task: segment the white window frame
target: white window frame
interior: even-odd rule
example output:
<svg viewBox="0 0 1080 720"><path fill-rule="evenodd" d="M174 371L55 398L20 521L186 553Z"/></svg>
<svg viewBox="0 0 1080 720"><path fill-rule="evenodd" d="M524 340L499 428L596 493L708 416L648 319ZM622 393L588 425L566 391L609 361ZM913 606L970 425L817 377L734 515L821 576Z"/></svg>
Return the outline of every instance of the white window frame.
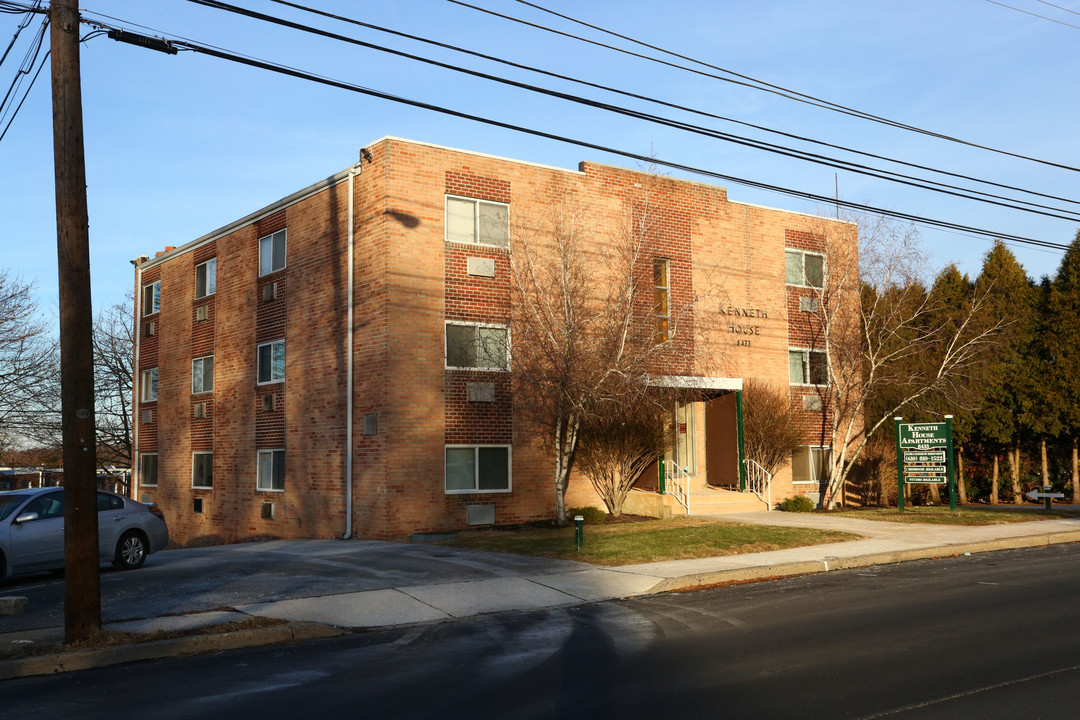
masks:
<svg viewBox="0 0 1080 720"><path fill-rule="evenodd" d="M158 398L158 369L157 367L141 371L140 376L140 402L155 402Z"/></svg>
<svg viewBox="0 0 1080 720"><path fill-rule="evenodd" d="M509 370L511 360L510 353L510 331L507 325L501 324L449 320L445 322L444 335L444 364L446 369L497 372L504 372ZM462 366L450 365L449 340L449 326L474 328L474 337L476 344L476 355L478 363L481 355L480 329L486 328L503 330L505 334L505 346L504 351L505 361L502 367L482 366Z"/></svg>
<svg viewBox="0 0 1080 720"><path fill-rule="evenodd" d="M789 385L801 387L827 387L829 383L828 360L825 351L816 349L793 347L789 347L788 351L789 355ZM826 378L824 383L817 383L809 382L811 378L810 354L820 354L825 365ZM802 356L802 368L804 376L808 382L794 382L790 376L790 354L799 352Z"/></svg>
<svg viewBox="0 0 1080 720"><path fill-rule="evenodd" d="M811 479L807 480L795 480L795 453L792 454L791 466L792 478L792 484L800 486L818 486L822 483L821 474L825 467L817 468L814 467L814 450L819 451L819 456L823 456L827 454L831 455L831 446L819 445L800 445L795 452L805 452L808 458L809 470ZM816 475L818 479L813 479Z"/></svg>
<svg viewBox="0 0 1080 720"><path fill-rule="evenodd" d="M285 339L278 340L257 344L256 373L257 385L269 385L284 382L286 371L284 363L285 359ZM262 360L262 348L270 346L270 380L261 380ZM282 376L278 378L273 377L274 356L274 346L281 345L282 362Z"/></svg>
<svg viewBox="0 0 1080 720"><path fill-rule="evenodd" d="M208 394L214 392L214 355L213 354L192 359L192 379L191 388L192 394ZM196 363L200 368L200 374L203 380L203 386L201 390L196 390ZM210 363L210 376L209 389L205 385L205 364L208 359Z"/></svg>
<svg viewBox="0 0 1080 720"><path fill-rule="evenodd" d="M142 289L143 297L142 315L145 317L160 312L161 298L161 280L144 285Z"/></svg>
<svg viewBox="0 0 1080 720"><path fill-rule="evenodd" d="M445 198L444 213L444 236L445 240L456 244L473 245L504 249L509 248L510 208L509 203L485 200L464 196L447 194ZM501 244L497 243L487 242L481 239L481 223L480 208L485 205L505 208L506 218L506 242ZM473 239L469 241L450 238L450 204L453 202L473 204Z"/></svg>
<svg viewBox="0 0 1080 720"><path fill-rule="evenodd" d="M511 493L513 489L512 469L513 467L512 448L510 444L489 443L487 444L448 444L444 446L444 493L448 495L467 494L502 494ZM480 465L478 457L479 450L485 448L505 448L507 453L507 488L483 489L479 488L480 481L479 477ZM447 484L446 451L453 449L472 449L474 453L474 480L472 488L466 489L448 489Z"/></svg>
<svg viewBox="0 0 1080 720"><path fill-rule="evenodd" d="M811 288L818 290L823 288L826 275L826 268L825 255L822 253L802 250L791 248L785 248L785 283L790 286ZM822 281L821 285L812 285L807 283L806 260L806 256L811 256L821 258L822 266ZM787 277L787 258L788 254L799 254L800 264L801 282L795 283L789 281Z"/></svg>
<svg viewBox="0 0 1080 720"><path fill-rule="evenodd" d="M139 478L139 485L147 487L157 487L158 483L158 468L159 470L158 460L159 454L155 452L140 453ZM154 462L154 466L153 481L151 482L146 479L147 474L146 465L148 458L153 458Z"/></svg>
<svg viewBox="0 0 1080 720"><path fill-rule="evenodd" d="M196 265L195 294L195 298L199 299L216 294L216 257ZM200 270L202 275L203 292L200 295Z"/></svg>
<svg viewBox="0 0 1080 720"><path fill-rule="evenodd" d="M213 451L194 451L192 454L192 470L191 487L197 489L213 489ZM210 464L209 469L209 484L201 485L196 485L196 464L198 456L210 456L209 459Z"/></svg>
<svg viewBox="0 0 1080 720"><path fill-rule="evenodd" d="M286 267L287 250L287 237L286 228L259 238L258 243L258 248L259 278L268 275L283 269ZM281 257L277 258L274 252L275 240L280 235L282 238L282 246ZM267 251L269 254L269 269L263 269L267 264L265 260ZM281 264L275 267L275 260L279 260Z"/></svg>
<svg viewBox="0 0 1080 720"><path fill-rule="evenodd" d="M284 492L285 481L284 468L282 470L282 488L277 488L272 487L276 467L274 463L274 458L276 453L280 453L281 461L284 466L285 459L285 448L274 448L272 449L258 449L257 454L256 479L256 490L266 492ZM271 456L271 466L269 482L266 487L263 486L262 467L262 457L268 454Z"/></svg>

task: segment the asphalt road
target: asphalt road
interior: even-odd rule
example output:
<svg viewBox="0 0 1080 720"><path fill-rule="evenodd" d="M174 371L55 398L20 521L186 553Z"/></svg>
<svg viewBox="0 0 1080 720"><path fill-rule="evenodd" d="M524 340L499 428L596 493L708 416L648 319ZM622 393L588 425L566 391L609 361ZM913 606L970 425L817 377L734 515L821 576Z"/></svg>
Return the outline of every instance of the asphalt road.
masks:
<svg viewBox="0 0 1080 720"><path fill-rule="evenodd" d="M259 718L337 716L408 718L878 718L1068 718L1080 716L1075 689L1080 678L1080 635L1075 631L1080 595L1080 546L1067 545L912 563L532 613L509 613L423 627L349 635L327 640L0 683L3 716L94 719L143 715L156 718Z"/></svg>

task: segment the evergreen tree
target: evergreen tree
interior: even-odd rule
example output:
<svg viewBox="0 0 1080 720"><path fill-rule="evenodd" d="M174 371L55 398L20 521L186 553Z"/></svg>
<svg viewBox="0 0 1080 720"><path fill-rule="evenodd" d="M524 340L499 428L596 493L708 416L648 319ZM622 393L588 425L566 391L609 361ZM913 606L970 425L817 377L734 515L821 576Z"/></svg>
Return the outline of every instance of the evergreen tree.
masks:
<svg viewBox="0 0 1080 720"><path fill-rule="evenodd" d="M1013 503L1022 503L1020 488L1020 442L1023 429L1019 421L1022 405L1029 397L1034 378L1024 363L1033 334L1035 294L1027 275L1013 253L999 240L986 255L976 288L987 293L987 310L991 317L1004 317L1009 319L1008 325L1001 331L996 352L989 356L985 365L986 388L983 402L976 417L980 436L991 447L994 459L994 471L991 492L991 504L999 501L997 465L1001 450L1005 450L1008 458L1012 483Z"/></svg>
<svg viewBox="0 0 1080 720"><path fill-rule="evenodd" d="M1080 473L1078 469L1078 442L1080 438L1080 230L1063 257L1057 273L1051 285L1047 310L1047 322L1050 330L1046 333L1046 341L1049 346L1051 377L1061 410L1059 416L1062 432L1071 441L1071 483L1073 504L1080 501Z"/></svg>

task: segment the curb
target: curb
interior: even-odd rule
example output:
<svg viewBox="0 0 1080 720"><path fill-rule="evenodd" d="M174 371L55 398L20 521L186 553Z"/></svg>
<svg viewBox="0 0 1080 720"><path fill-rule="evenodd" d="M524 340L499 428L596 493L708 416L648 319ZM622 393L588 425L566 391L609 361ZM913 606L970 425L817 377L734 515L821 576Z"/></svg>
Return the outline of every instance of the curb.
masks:
<svg viewBox="0 0 1080 720"><path fill-rule="evenodd" d="M770 579L827 572L837 570L898 563L915 560L940 558L950 556L1080 542L1080 530L1062 532L929 547L885 552L846 558L835 558L732 569L688 575L662 580L645 594L653 594L692 590L715 585L759 581Z"/></svg>
<svg viewBox="0 0 1080 720"><path fill-rule="evenodd" d="M69 651L0 661L0 680L39 675L57 674L87 669L105 667L129 662L178 657L251 647L280 644L331 637L343 634L343 630L330 626L307 623L289 623L282 625L220 633L196 635L139 643L134 643L102 648Z"/></svg>

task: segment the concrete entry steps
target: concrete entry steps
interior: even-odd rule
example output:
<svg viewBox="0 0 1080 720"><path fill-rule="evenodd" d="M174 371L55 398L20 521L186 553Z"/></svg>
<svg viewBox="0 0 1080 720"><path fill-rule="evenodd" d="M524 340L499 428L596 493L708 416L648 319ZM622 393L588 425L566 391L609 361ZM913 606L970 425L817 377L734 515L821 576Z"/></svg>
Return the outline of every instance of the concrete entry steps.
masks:
<svg viewBox="0 0 1080 720"><path fill-rule="evenodd" d="M703 489L691 491L689 495L689 515L705 515L764 511L769 509L764 501L755 494L750 492L742 492L711 487Z"/></svg>

